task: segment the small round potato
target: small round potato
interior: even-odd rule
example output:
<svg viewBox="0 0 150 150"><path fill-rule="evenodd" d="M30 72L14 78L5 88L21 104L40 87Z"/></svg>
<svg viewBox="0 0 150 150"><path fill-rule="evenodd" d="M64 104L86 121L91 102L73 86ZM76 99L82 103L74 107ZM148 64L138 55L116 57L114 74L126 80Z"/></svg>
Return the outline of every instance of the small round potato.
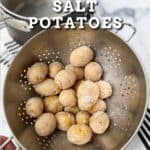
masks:
<svg viewBox="0 0 150 150"><path fill-rule="evenodd" d="M90 115L89 116L88 112L84 111L81 111L77 113L76 116L76 123L79 124L88 124L89 123Z"/></svg>
<svg viewBox="0 0 150 150"><path fill-rule="evenodd" d="M91 81L87 80L85 81L81 81L77 89L77 94L78 98L86 96L92 96L94 100L95 99L98 100L99 93L99 89L96 83L95 83Z"/></svg>
<svg viewBox="0 0 150 150"><path fill-rule="evenodd" d="M67 132L67 135L68 141L72 143L73 144L79 145L83 145L87 143L91 140L92 136L92 132L89 126L88 126L84 124L76 124L78 125L74 125L69 128Z"/></svg>
<svg viewBox="0 0 150 150"><path fill-rule="evenodd" d="M100 99L100 100L97 101L94 105L89 112L91 114L92 114L98 111L105 111L107 107L105 102L104 101Z"/></svg>
<svg viewBox="0 0 150 150"><path fill-rule="evenodd" d="M26 109L27 114L31 117L39 117L42 113L44 109L44 106L41 98L37 97L32 97L34 98L30 98L27 102L25 107Z"/></svg>
<svg viewBox="0 0 150 150"><path fill-rule="evenodd" d="M99 94L99 89L96 83L95 83L91 81L82 81L77 89L78 103L78 107L79 105L80 110L87 111L89 111L93 105L97 102Z"/></svg>
<svg viewBox="0 0 150 150"><path fill-rule="evenodd" d="M90 63L86 65L84 74L86 79L88 80L95 81L93 82L100 80L101 77L103 72L102 68L98 63L94 62L90 62Z"/></svg>
<svg viewBox="0 0 150 150"><path fill-rule="evenodd" d="M54 62L50 64L49 67L49 75L50 77L55 78L56 74L62 70L64 69L64 65L62 63L58 62Z"/></svg>
<svg viewBox="0 0 150 150"><path fill-rule="evenodd" d="M129 111L124 109L125 108L120 107L116 106L118 105L112 104L110 105L109 106L108 113L111 120L112 126L114 126L118 128L119 129L126 131L128 131L132 125L134 121L134 117L135 117L133 113Z"/></svg>
<svg viewBox="0 0 150 150"><path fill-rule="evenodd" d="M87 64L93 59L94 55L93 51L92 50L92 49L87 46L83 46L78 48L74 50L73 50L70 56L70 61L73 66L79 67L83 67Z"/></svg>
<svg viewBox="0 0 150 150"><path fill-rule="evenodd" d="M99 97L102 99L105 99L111 96L112 94L112 88L110 84L108 82L100 80L100 81L97 82L97 84L99 88L99 95L100 93Z"/></svg>
<svg viewBox="0 0 150 150"><path fill-rule="evenodd" d="M61 90L60 89L57 84L56 84L54 80L50 79L46 79L46 80L36 85L34 85L34 88L36 92L42 96L54 96L60 93Z"/></svg>
<svg viewBox="0 0 150 150"><path fill-rule="evenodd" d="M109 127L110 121L108 116L105 112L101 111L98 111L91 116L89 124L94 133L99 134L103 134L107 129Z"/></svg>
<svg viewBox="0 0 150 150"><path fill-rule="evenodd" d="M60 103L59 101L59 97L57 96L49 96L51 97L47 97L44 99L44 103L46 112L56 113L62 111L63 107Z"/></svg>
<svg viewBox="0 0 150 150"><path fill-rule="evenodd" d="M73 115L67 112L58 112L56 115L57 125L58 129L62 131L67 131L74 123L75 125L75 119Z"/></svg>
<svg viewBox="0 0 150 150"><path fill-rule="evenodd" d="M84 69L81 67L77 67L73 66L70 64L68 65L64 68L68 69L72 71L76 74L77 80L80 80L84 78Z"/></svg>
<svg viewBox="0 0 150 150"><path fill-rule="evenodd" d="M67 112L71 112L69 113L75 114L79 112L80 111L78 107L79 106L75 106L73 107L64 107L64 111Z"/></svg>
<svg viewBox="0 0 150 150"><path fill-rule="evenodd" d="M63 70L61 71L57 74L55 78L55 82L57 83L60 88L64 90L70 88L74 85L76 81L76 77L75 73L70 70Z"/></svg>
<svg viewBox="0 0 150 150"><path fill-rule="evenodd" d="M54 115L50 113L45 113L41 115L37 120L35 124L35 129L36 133L40 136L48 136L50 135L55 131L56 127L56 119Z"/></svg>
<svg viewBox="0 0 150 150"><path fill-rule="evenodd" d="M45 80L46 77L48 73L48 65L45 63L35 63L35 64L28 68L27 73L27 78L29 83L33 84L37 84Z"/></svg>
<svg viewBox="0 0 150 150"><path fill-rule="evenodd" d="M74 86L75 91L77 91L77 90L79 86L84 80L79 80L79 82L78 80Z"/></svg>
<svg viewBox="0 0 150 150"><path fill-rule="evenodd" d="M71 107L75 106L77 101L76 94L74 90L72 89L67 89L69 90L64 90L60 93L59 98L59 100L62 105L66 107L66 106Z"/></svg>

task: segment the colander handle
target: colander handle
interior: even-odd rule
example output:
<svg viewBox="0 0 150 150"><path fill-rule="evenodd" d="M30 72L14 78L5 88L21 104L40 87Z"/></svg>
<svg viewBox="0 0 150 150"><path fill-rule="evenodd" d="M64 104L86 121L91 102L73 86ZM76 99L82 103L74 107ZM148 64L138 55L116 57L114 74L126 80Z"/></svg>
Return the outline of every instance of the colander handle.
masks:
<svg viewBox="0 0 150 150"><path fill-rule="evenodd" d="M1 145L0 146L0 150L1 150L10 142L11 142L15 145L16 149L17 150L21 150L20 146L19 146L15 140L16 139L12 136L10 137Z"/></svg>
<svg viewBox="0 0 150 150"><path fill-rule="evenodd" d="M133 30L132 33L128 39L124 41L128 42L133 38L137 31L135 27L131 24L129 23L125 23L125 21L122 25L122 28L121 29L116 31L115 33L117 34L122 30L123 30L124 27L127 26L131 28Z"/></svg>

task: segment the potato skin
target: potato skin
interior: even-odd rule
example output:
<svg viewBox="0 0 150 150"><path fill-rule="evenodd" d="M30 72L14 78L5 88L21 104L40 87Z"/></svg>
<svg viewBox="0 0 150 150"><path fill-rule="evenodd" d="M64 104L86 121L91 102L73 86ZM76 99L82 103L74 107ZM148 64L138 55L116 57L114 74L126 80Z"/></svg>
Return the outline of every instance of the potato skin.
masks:
<svg viewBox="0 0 150 150"><path fill-rule="evenodd" d="M56 116L57 124L57 128L62 131L67 131L74 123L75 125L75 120L74 116L70 113L66 112L59 112L54 116Z"/></svg>
<svg viewBox="0 0 150 150"><path fill-rule="evenodd" d="M98 111L105 111L107 107L106 103L102 100L100 99L99 99L90 110L89 113L92 114L93 114Z"/></svg>
<svg viewBox="0 0 150 150"><path fill-rule="evenodd" d="M75 73L69 70L64 70L60 71L57 75L56 74L55 81L59 87L59 88L64 90L70 88L74 85L76 81L76 77Z"/></svg>
<svg viewBox="0 0 150 150"><path fill-rule="evenodd" d="M99 94L99 89L96 83L95 83L91 81L87 80L88 81L82 81L78 87L77 89L78 105L80 109L81 110L85 111L89 111L93 105L97 102Z"/></svg>
<svg viewBox="0 0 150 150"><path fill-rule="evenodd" d="M12 141L11 141L9 142L8 142L4 148L5 149L0 149L3 150L16 150L16 147ZM8 137L4 136L1 135L0 138L0 145L4 144L4 141L5 143L8 139Z"/></svg>
<svg viewBox="0 0 150 150"><path fill-rule="evenodd" d="M71 107L72 107L76 105L77 101L76 94L74 90L72 89L67 89L69 90L64 90L60 93L59 98L60 103L65 107L68 107L66 106Z"/></svg>
<svg viewBox="0 0 150 150"><path fill-rule="evenodd" d="M89 124L93 132L97 134L103 134L107 129L109 127L110 121L108 116L105 112L101 111L97 111L97 112L93 114L90 118L90 120Z"/></svg>
<svg viewBox="0 0 150 150"><path fill-rule="evenodd" d="M78 125L74 125L69 128L67 132L67 135L68 141L72 143L73 144L79 145L83 145L87 143L91 140L92 136L92 132L90 128L88 128L90 127L84 124L76 124Z"/></svg>
<svg viewBox="0 0 150 150"><path fill-rule="evenodd" d="M90 117L91 116L87 113L89 112L83 111L81 111L77 113L76 116L76 123L79 124L87 124L88 125Z"/></svg>
<svg viewBox="0 0 150 150"><path fill-rule="evenodd" d="M80 111L78 106L73 106L75 107L64 107L64 111L67 112L69 112L73 114L76 114Z"/></svg>
<svg viewBox="0 0 150 150"><path fill-rule="evenodd" d="M26 109L26 113L31 117L35 117L33 118L39 117L42 113L44 109L44 106L41 98L39 97L35 97L28 99L28 100L25 107Z"/></svg>
<svg viewBox="0 0 150 150"><path fill-rule="evenodd" d="M105 99L111 96L112 94L112 87L111 86L108 82L101 80L97 82L96 82L99 88L99 95L100 99Z"/></svg>
<svg viewBox="0 0 150 150"><path fill-rule="evenodd" d="M45 113L41 115L37 120L35 124L35 129L36 133L40 136L48 136L50 135L55 131L56 127L56 119L54 115L50 113Z"/></svg>
<svg viewBox="0 0 150 150"><path fill-rule="evenodd" d="M46 77L48 73L48 65L45 63L36 63L34 64L30 67L28 68L27 73L27 78L29 83L33 84L37 84L45 80Z"/></svg>
<svg viewBox="0 0 150 150"><path fill-rule="evenodd" d="M102 67L100 66L101 65L96 62L91 62L87 64L85 68L84 74L86 79L88 80L95 81L93 82L100 80L101 77L103 72Z"/></svg>
<svg viewBox="0 0 150 150"><path fill-rule="evenodd" d="M48 96L50 97L46 97L44 100L44 103L46 112L56 113L62 111L63 107L60 103L59 101L59 97L57 96Z"/></svg>
<svg viewBox="0 0 150 150"><path fill-rule="evenodd" d="M79 80L79 82L78 80L74 86L75 91L77 91L79 86L84 80Z"/></svg>
<svg viewBox="0 0 150 150"><path fill-rule="evenodd" d="M79 67L83 67L87 64L93 59L94 55L94 54L91 48L90 48L86 46L83 46L78 48L74 50L73 50L70 56L70 61L73 66Z"/></svg>
<svg viewBox="0 0 150 150"><path fill-rule="evenodd" d="M57 73L64 69L64 65L62 63L58 62L54 62L50 64L49 67L49 77L56 78L54 77L58 74Z"/></svg>
<svg viewBox="0 0 150 150"><path fill-rule="evenodd" d="M57 84L56 84L54 80L50 79L46 79L46 80L36 85L34 85L34 88L36 92L42 96L54 96L60 93L61 90L60 89Z"/></svg>
<svg viewBox="0 0 150 150"><path fill-rule="evenodd" d="M65 68L70 70L74 72L76 75L77 80L80 80L84 78L84 69L81 67L77 67L73 66L70 64L65 67Z"/></svg>

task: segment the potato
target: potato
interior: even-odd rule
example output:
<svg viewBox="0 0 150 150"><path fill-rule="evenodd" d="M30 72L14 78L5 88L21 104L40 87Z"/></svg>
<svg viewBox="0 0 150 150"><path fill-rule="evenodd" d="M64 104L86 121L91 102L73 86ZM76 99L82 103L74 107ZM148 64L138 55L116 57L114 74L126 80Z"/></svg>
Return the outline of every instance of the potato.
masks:
<svg viewBox="0 0 150 150"><path fill-rule="evenodd" d="M77 90L79 86L84 80L79 80L79 82L78 80L74 86L75 91L77 91Z"/></svg>
<svg viewBox="0 0 150 150"><path fill-rule="evenodd" d="M45 113L43 114L39 117L35 123L35 129L36 133L40 136L48 136L50 135L55 131L56 127L56 119L54 115L50 113Z"/></svg>
<svg viewBox="0 0 150 150"><path fill-rule="evenodd" d="M100 80L101 77L103 72L102 68L98 63L94 62L91 62L86 65L84 73L85 77L87 80L96 81Z"/></svg>
<svg viewBox="0 0 150 150"><path fill-rule="evenodd" d="M88 124L89 123L90 115L89 116L88 112L84 111L81 111L77 113L76 116L76 123L79 124Z"/></svg>
<svg viewBox="0 0 150 150"><path fill-rule="evenodd" d="M101 100L98 100L90 110L89 113L92 114L98 111L105 111L107 107L105 102L104 101L100 99Z"/></svg>
<svg viewBox="0 0 150 150"><path fill-rule="evenodd" d="M128 131L132 125L133 124L135 115L129 111L128 111L123 108L117 106L117 105L112 104L110 105L109 106L108 112L111 119L111 121L112 125L118 128L119 129L126 131Z"/></svg>
<svg viewBox="0 0 150 150"><path fill-rule="evenodd" d="M72 107L64 107L64 111L67 112L71 112L69 113L75 114L80 111L78 107L79 106L76 106Z"/></svg>
<svg viewBox="0 0 150 150"><path fill-rule="evenodd" d="M40 116L42 113L44 109L44 106L41 98L37 97L32 97L34 98L30 98L27 102L25 106L26 112L30 117L35 117L35 118Z"/></svg>
<svg viewBox="0 0 150 150"><path fill-rule="evenodd" d="M50 64L49 67L49 76L53 78L55 78L56 74L62 70L64 69L64 67L62 63L58 62L54 62Z"/></svg>
<svg viewBox="0 0 150 150"><path fill-rule="evenodd" d="M99 95L100 93L99 97L102 99L105 99L111 96L112 94L112 88L110 84L108 82L100 80L101 81L97 82L98 88L99 86Z"/></svg>
<svg viewBox="0 0 150 150"><path fill-rule="evenodd" d="M45 63L35 63L35 64L28 68L27 73L27 78L29 83L33 84L37 84L45 80L46 77L48 73L48 65Z"/></svg>
<svg viewBox="0 0 150 150"><path fill-rule="evenodd" d="M67 135L68 141L72 143L73 144L79 145L83 145L87 143L91 140L92 136L92 132L90 128L88 128L90 127L84 124L76 124L78 125L74 125L69 128L67 132Z"/></svg>
<svg viewBox="0 0 150 150"><path fill-rule="evenodd" d="M70 127L74 124L75 124L75 119L73 115L67 112L58 112L56 115L57 125L58 129L62 131L67 131L69 128Z"/></svg>
<svg viewBox="0 0 150 150"><path fill-rule="evenodd" d="M76 81L76 77L75 73L69 70L63 70L61 71L57 74L55 78L55 82L57 83L60 88L64 90L70 88L74 85Z"/></svg>
<svg viewBox="0 0 150 150"><path fill-rule="evenodd" d="M94 54L91 48L90 48L86 46L83 46L78 48L74 50L73 50L70 56L70 61L73 66L79 67L83 67L87 64L93 59L94 55Z"/></svg>
<svg viewBox="0 0 150 150"><path fill-rule="evenodd" d="M81 67L77 67L73 66L70 64L68 65L64 68L68 69L72 71L76 74L77 80L80 80L84 78L84 69Z"/></svg>
<svg viewBox="0 0 150 150"><path fill-rule="evenodd" d="M76 94L74 90L72 89L67 89L69 90L64 90L60 93L59 98L60 103L64 106L72 107L76 105L77 101Z"/></svg>
<svg viewBox="0 0 150 150"><path fill-rule="evenodd" d="M105 112L101 111L97 111L97 112L93 114L90 118L90 120L89 124L93 132L97 134L103 134L107 129L109 127L110 121L108 116Z"/></svg>
<svg viewBox="0 0 150 150"><path fill-rule="evenodd" d="M86 111L90 110L93 105L97 102L99 94L99 89L96 83L89 81L82 81L77 90L78 104L78 105L80 109L81 110Z"/></svg>
<svg viewBox="0 0 150 150"><path fill-rule="evenodd" d="M62 111L63 107L60 103L59 101L59 97L57 96L49 96L50 97L46 97L44 100L44 103L46 112L56 113L60 111Z"/></svg>
<svg viewBox="0 0 150 150"><path fill-rule="evenodd" d="M46 79L46 80L36 85L34 85L34 88L36 92L42 96L54 96L60 93L61 90L60 89L57 84L56 84L54 80L50 79Z"/></svg>

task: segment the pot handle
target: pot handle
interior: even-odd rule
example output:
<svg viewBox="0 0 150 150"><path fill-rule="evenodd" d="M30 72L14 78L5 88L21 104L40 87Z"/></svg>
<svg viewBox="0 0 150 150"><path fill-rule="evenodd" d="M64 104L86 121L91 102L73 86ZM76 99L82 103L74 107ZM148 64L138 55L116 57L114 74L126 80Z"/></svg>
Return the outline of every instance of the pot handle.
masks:
<svg viewBox="0 0 150 150"><path fill-rule="evenodd" d="M22 31L26 32L30 32L32 30L28 28L29 24L28 26L28 22L22 19L20 19L16 16L14 15L8 10L0 3L0 21L5 21L10 24L13 25L14 28L19 29Z"/></svg>
<svg viewBox="0 0 150 150"><path fill-rule="evenodd" d="M82 0L82 6L87 10L88 9L88 5L86 4L86 0ZM86 11L85 12L86 14Z"/></svg>
<svg viewBox="0 0 150 150"><path fill-rule="evenodd" d="M125 26L127 26L131 28L132 29L132 33L131 34L127 40L124 41L129 42L130 42L132 38L133 38L137 31L135 27L131 24L129 23L125 23L125 21L122 25L122 28L121 29L116 31L115 33L117 34L122 31Z"/></svg>
<svg viewBox="0 0 150 150"><path fill-rule="evenodd" d="M0 150L1 150L10 142L11 142L15 145L16 149L17 150L21 150L20 146L17 144L13 136L9 137L1 146L0 144Z"/></svg>

